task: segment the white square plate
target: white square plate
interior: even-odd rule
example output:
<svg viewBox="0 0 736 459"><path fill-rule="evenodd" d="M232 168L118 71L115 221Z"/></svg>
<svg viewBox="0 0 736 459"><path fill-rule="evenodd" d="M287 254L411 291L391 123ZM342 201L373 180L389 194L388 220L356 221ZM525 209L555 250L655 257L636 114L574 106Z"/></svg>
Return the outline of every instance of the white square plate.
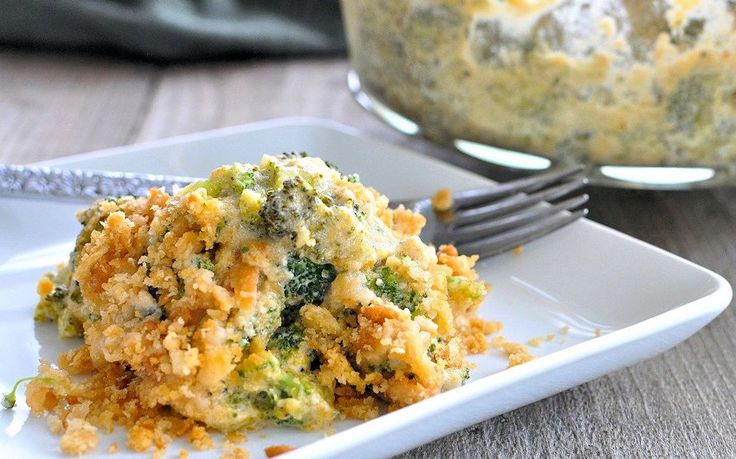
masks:
<svg viewBox="0 0 736 459"><path fill-rule="evenodd" d="M730 286L721 276L657 248L585 219L526 246L521 256L505 255L481 262L479 274L494 287L480 312L485 318L503 321L506 339L524 342L533 337L555 334L554 339L532 350L537 360L506 370L506 360L496 350L470 359L477 365L469 384L368 422L343 421L336 424L336 434L307 433L281 426L250 434L245 446L253 457L262 457L264 446L286 443L300 449L281 457L382 457L404 451L477 422L543 398L660 353L695 333L727 307L732 295ZM286 151L303 151L335 162L344 172L358 172L363 182L398 200L429 195L441 186L464 189L490 184L487 179L405 149L361 137L355 130L326 121L302 119L285 119L189 135L151 143L112 149L50 161L46 165L94 169L202 176L223 163L258 161L263 153L275 154ZM80 205L6 199L0 199L0 311L0 389L6 391L17 378L35 374L39 356L54 360L60 351L77 343L57 339L54 325L33 323L36 279L67 258L79 226L73 215ZM21 396L16 410L0 412L0 449L7 457L58 456L58 438L48 433L42 420L31 418ZM124 446L122 432L103 438L97 452L103 452L114 439ZM177 453L179 445L174 443L168 450ZM567 334L560 333L561 327L569 327ZM217 458L219 452L203 453Z"/></svg>

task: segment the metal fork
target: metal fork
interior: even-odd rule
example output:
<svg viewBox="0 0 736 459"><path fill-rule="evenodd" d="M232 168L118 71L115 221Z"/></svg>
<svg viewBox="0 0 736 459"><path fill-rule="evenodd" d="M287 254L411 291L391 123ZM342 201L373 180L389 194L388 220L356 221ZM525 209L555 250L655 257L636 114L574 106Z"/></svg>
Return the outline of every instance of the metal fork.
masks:
<svg viewBox="0 0 736 459"><path fill-rule="evenodd" d="M421 239L435 245L454 244L461 254L478 254L482 257L488 257L511 250L565 226L586 215L588 210L582 207L590 197L584 194L553 202L587 185L587 178L581 176L583 167L551 172L483 188L457 192L452 195L453 205L448 211L440 212L434 209L430 198L392 203L392 207L402 205L425 216L427 223L420 235Z"/></svg>
<svg viewBox="0 0 736 459"><path fill-rule="evenodd" d="M433 210L430 197L413 201L393 202L393 206L401 204L424 215L428 221L421 234L422 240L438 245L454 243L461 253L489 256L510 250L562 227L587 214L587 209L572 211L587 203L588 195L577 196L552 204L548 204L587 185L587 179L580 176L582 167L560 171L556 171L480 189L457 192L453 196L454 207L446 212L438 213ZM169 192L199 179L195 178L133 173L59 169L47 167L0 165L0 196L68 200L89 200L122 195L145 195L150 187L164 186Z"/></svg>

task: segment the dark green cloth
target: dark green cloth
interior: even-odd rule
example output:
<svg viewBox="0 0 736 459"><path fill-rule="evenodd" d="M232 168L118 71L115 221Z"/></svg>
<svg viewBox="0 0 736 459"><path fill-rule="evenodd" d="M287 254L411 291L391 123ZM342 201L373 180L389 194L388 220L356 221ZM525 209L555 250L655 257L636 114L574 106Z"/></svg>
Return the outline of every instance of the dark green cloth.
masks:
<svg viewBox="0 0 736 459"><path fill-rule="evenodd" d="M338 0L47 0L0 0L0 44L25 47L103 51L115 51L155 60L174 60L233 55L286 55L342 52L345 47Z"/></svg>

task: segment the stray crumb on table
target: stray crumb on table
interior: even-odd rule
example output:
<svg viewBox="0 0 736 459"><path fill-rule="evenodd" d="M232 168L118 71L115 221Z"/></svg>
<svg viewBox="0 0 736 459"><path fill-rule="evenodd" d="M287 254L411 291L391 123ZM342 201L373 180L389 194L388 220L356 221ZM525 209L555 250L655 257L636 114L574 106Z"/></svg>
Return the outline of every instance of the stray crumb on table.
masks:
<svg viewBox="0 0 736 459"><path fill-rule="evenodd" d="M542 345L543 344L543 340L542 337L533 337L527 341L527 344L533 347L538 347Z"/></svg>

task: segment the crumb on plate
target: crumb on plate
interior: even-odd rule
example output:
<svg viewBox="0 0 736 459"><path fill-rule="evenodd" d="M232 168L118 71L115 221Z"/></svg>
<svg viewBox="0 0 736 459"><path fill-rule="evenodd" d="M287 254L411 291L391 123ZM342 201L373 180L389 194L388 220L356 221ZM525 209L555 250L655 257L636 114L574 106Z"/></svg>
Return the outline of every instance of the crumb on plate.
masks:
<svg viewBox="0 0 736 459"><path fill-rule="evenodd" d="M208 450L214 448L214 443L211 437L204 426L196 425L191 428L190 434L190 440L194 448L198 450Z"/></svg>
<svg viewBox="0 0 736 459"><path fill-rule="evenodd" d="M271 458L294 450L296 448L283 444L278 445L272 445L265 448L264 451L267 457Z"/></svg>
<svg viewBox="0 0 736 459"><path fill-rule="evenodd" d="M87 453L95 449L99 443L99 437L97 433L97 428L85 420L77 418L69 419L67 428L60 440L60 448L62 452L68 455L79 455Z"/></svg>
<svg viewBox="0 0 736 459"><path fill-rule="evenodd" d="M523 344L508 341L502 336L498 336L494 338L492 343L494 347L502 350L507 357L508 361L508 366L511 367L534 360L534 357Z"/></svg>
<svg viewBox="0 0 736 459"><path fill-rule="evenodd" d="M228 441L227 440L223 446L224 451L220 458L221 459L248 459L250 456L249 452L245 449L234 444Z"/></svg>
<svg viewBox="0 0 736 459"><path fill-rule="evenodd" d="M441 188L432 196L431 201L433 207L436 211L440 212L444 212L450 210L453 206L454 202L452 193L449 188Z"/></svg>
<svg viewBox="0 0 736 459"><path fill-rule="evenodd" d="M237 444L247 440L247 436L244 432L236 431L232 431L234 432L229 432L225 434L225 437L227 441Z"/></svg>

